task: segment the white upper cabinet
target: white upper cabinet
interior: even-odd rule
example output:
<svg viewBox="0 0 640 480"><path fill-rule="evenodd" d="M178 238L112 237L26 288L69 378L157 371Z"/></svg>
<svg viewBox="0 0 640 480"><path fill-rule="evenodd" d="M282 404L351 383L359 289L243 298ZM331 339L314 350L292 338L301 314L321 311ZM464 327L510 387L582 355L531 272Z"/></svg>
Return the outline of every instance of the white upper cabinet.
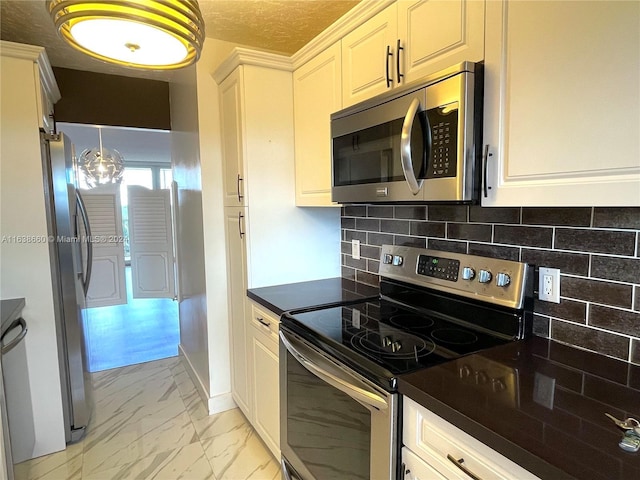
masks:
<svg viewBox="0 0 640 480"><path fill-rule="evenodd" d="M399 0L398 5L398 38L400 42L400 74L405 76L397 79L398 70L396 67L396 84L411 82L425 76L464 61L480 62L484 57L484 0ZM398 53L396 51L396 66Z"/></svg>
<svg viewBox="0 0 640 480"><path fill-rule="evenodd" d="M367 99L390 89L416 80L463 61L481 61L484 56L484 0L399 0L342 38L343 84L343 103L345 107Z"/></svg>
<svg viewBox="0 0 640 480"><path fill-rule="evenodd" d="M294 99L296 206L328 206L337 205L331 201L331 151L330 114L342 108L342 71L340 42L339 41L294 71L293 77Z"/></svg>
<svg viewBox="0 0 640 480"><path fill-rule="evenodd" d="M393 4L370 19L366 22L342 38L343 84L343 106L352 105L381 93L394 86L395 50L397 39L397 5Z"/></svg>
<svg viewBox="0 0 640 480"><path fill-rule="evenodd" d="M242 120L244 103L243 92L243 67L234 70L220 85L219 91L221 115L221 131L223 160L223 170L224 206L247 206L246 192L246 178L243 159L244 153L243 143Z"/></svg>
<svg viewBox="0 0 640 480"><path fill-rule="evenodd" d="M484 145L488 149L487 190L481 204L488 206L625 206L640 205L640 28L640 2L510 1L489 1L486 10L486 44L484 122Z"/></svg>

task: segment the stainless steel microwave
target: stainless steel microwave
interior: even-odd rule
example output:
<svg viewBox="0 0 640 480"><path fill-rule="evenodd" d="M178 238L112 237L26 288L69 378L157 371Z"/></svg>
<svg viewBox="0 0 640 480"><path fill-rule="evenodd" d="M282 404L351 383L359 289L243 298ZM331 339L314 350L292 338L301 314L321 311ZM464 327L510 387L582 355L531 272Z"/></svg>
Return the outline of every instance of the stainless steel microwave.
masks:
<svg viewBox="0 0 640 480"><path fill-rule="evenodd" d="M420 81L381 95L331 115L332 155L332 201L340 203L429 202L464 203L476 203L479 197L481 164L483 64L464 62Z"/></svg>

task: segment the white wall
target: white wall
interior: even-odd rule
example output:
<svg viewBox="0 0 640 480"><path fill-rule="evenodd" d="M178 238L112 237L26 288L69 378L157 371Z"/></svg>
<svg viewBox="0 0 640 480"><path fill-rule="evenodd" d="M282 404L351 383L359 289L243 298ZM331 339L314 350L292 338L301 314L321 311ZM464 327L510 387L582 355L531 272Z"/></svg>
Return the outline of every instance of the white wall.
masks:
<svg viewBox="0 0 640 480"><path fill-rule="evenodd" d="M0 190L0 236L6 239L0 245L0 295L3 299L25 297L26 304L23 315L28 324L28 334L25 338L33 408L36 440L34 457L65 449L65 441L55 324L52 285L48 244L44 242L30 243L12 243L6 240L11 236L42 236L46 238L47 232L42 168L38 127L38 114L35 97L36 85L33 61L3 57L1 65L2 77L1 87Z"/></svg>

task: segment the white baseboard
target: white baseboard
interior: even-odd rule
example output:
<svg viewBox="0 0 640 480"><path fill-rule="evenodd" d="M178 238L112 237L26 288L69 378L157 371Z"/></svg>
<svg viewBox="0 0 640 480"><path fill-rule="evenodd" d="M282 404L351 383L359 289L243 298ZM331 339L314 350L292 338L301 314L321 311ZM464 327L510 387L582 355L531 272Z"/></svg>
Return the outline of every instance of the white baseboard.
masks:
<svg viewBox="0 0 640 480"><path fill-rule="evenodd" d="M237 406L232 397L231 391L211 397L209 394L207 389L196 372L188 357L182 348L182 345L178 344L179 356L185 368L193 382L202 400L205 404L210 415L236 408Z"/></svg>

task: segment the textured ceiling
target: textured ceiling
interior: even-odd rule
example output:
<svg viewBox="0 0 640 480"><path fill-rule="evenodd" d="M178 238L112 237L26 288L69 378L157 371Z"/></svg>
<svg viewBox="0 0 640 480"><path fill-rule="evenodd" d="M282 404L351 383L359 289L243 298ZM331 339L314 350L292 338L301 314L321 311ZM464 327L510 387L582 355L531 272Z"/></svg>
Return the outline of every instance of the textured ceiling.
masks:
<svg viewBox="0 0 640 480"><path fill-rule="evenodd" d="M287 54L293 54L360 1L358 0L200 0L199 4L205 21L206 36L258 49ZM53 66L111 74L170 81L172 72L158 72L137 70L108 64L92 58L77 51L58 38L44 0L0 0L0 39L46 47L48 56Z"/></svg>

